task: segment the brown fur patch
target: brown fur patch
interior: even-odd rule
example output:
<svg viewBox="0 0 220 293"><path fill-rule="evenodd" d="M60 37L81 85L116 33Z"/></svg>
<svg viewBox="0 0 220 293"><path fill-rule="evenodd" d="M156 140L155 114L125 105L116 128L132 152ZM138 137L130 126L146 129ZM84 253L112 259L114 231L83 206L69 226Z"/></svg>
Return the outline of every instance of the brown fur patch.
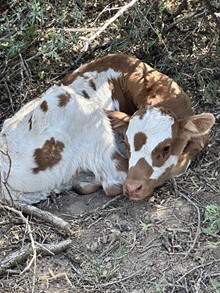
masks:
<svg viewBox="0 0 220 293"><path fill-rule="evenodd" d="M151 154L152 160L152 165L158 167L159 167L163 166L165 162L169 157L172 152L172 149L171 144L172 140L170 139L165 139L164 141L158 144L152 152L152 156Z"/></svg>
<svg viewBox="0 0 220 293"><path fill-rule="evenodd" d="M149 178L153 172L153 168L148 164L144 158L140 158L142 159L139 159L135 166L134 166L129 169L128 176L127 178L134 179L132 180L137 180L142 179Z"/></svg>
<svg viewBox="0 0 220 293"><path fill-rule="evenodd" d="M29 125L29 130L33 129L32 128L32 117L31 115L28 121Z"/></svg>
<svg viewBox="0 0 220 293"><path fill-rule="evenodd" d="M48 105L47 101L43 101L40 106L40 107L43 112L47 112L48 109Z"/></svg>
<svg viewBox="0 0 220 293"><path fill-rule="evenodd" d="M105 190L105 193L109 196L116 196L123 193L123 189L122 185L114 185L110 187Z"/></svg>
<svg viewBox="0 0 220 293"><path fill-rule="evenodd" d="M99 73L105 71L106 71L110 68L111 68L116 71L120 71L126 73L128 72L128 67L130 71L134 71L136 67L141 61L132 56L130 56L122 54L111 54L86 64L80 67L77 71L73 71L71 74L67 74L62 80L62 84L65 85L69 85L76 80L78 76L82 76L85 72L89 72L96 71Z"/></svg>
<svg viewBox="0 0 220 293"><path fill-rule="evenodd" d="M105 110L105 112L110 120L111 125L112 129L118 131L122 131L126 129L127 129L130 120L130 116L125 113L117 111Z"/></svg>
<svg viewBox="0 0 220 293"><path fill-rule="evenodd" d="M110 68L121 73L120 77L114 80L109 81L109 88L112 92L112 99L119 101L121 111L131 115L142 106L148 105L156 107L162 107L168 109L176 115L177 119L182 119L183 117L193 115L193 111L189 97L184 92L172 79L156 70L132 56L121 54L112 54L98 59L82 66L76 71L66 76L61 82L65 85L70 85L78 76L82 76L86 72L94 71L101 72L106 71Z"/></svg>
<svg viewBox="0 0 220 293"><path fill-rule="evenodd" d="M37 165L37 167L33 168L33 172L36 174L47 169L51 169L54 166L59 163L62 158L61 154L65 146L63 142L59 141L57 141L52 137L48 140L46 140L42 148L39 148L35 149L34 154L34 158Z"/></svg>
<svg viewBox="0 0 220 293"><path fill-rule="evenodd" d="M90 79L89 84L93 89L95 92L96 88L96 85L94 81L92 79L91 81Z"/></svg>
<svg viewBox="0 0 220 293"><path fill-rule="evenodd" d="M124 141L126 146L126 153L129 160L131 155L130 148L130 144L129 144L127 136L125 135Z"/></svg>
<svg viewBox="0 0 220 293"><path fill-rule="evenodd" d="M135 134L134 139L134 147L135 151L139 151L146 142L147 141L147 137L143 132L139 132Z"/></svg>
<svg viewBox="0 0 220 293"><path fill-rule="evenodd" d="M123 172L127 172L128 168L128 160L124 158L117 152L115 152L112 157L112 159L117 161L117 170Z"/></svg>
<svg viewBox="0 0 220 293"><path fill-rule="evenodd" d="M62 107L66 106L70 99L71 99L71 95L68 93L64 94L61 94L58 96L59 100L59 104L57 104L61 107Z"/></svg>
<svg viewBox="0 0 220 293"><path fill-rule="evenodd" d="M83 96L87 99L90 99L90 97L86 91L84 89L82 92Z"/></svg>
<svg viewBox="0 0 220 293"><path fill-rule="evenodd" d="M120 111L124 112L129 115L132 115L137 109L134 104L132 100L129 95L129 94L126 90L125 84L124 75L123 75L116 79L113 78L108 80L109 88L109 89L111 92L111 96L113 101L119 101ZM118 110L118 108L115 108L115 110Z"/></svg>
<svg viewBox="0 0 220 293"><path fill-rule="evenodd" d="M76 71L74 71L70 74L68 74L61 80L61 84L65 85L69 85L74 82L77 78L78 76L82 76L82 74L80 74Z"/></svg>

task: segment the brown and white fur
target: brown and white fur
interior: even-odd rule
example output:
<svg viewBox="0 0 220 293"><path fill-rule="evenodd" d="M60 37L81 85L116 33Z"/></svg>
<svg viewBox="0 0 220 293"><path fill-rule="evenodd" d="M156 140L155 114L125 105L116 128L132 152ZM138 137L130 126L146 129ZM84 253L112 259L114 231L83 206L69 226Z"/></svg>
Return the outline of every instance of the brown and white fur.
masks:
<svg viewBox="0 0 220 293"><path fill-rule="evenodd" d="M126 180L123 185L124 194L133 199L141 199L151 194L155 188L168 179L183 174L191 162L200 151L207 145L208 139L208 134L215 121L214 117L211 113L206 113L195 115L188 95L172 79L132 56L121 54L117 54L104 57L84 65L67 76L62 80L62 84L67 85L89 100L95 101L99 106L107 111L112 122L112 126L115 130L120 131L126 130L125 134L125 143L129 161L129 166Z"/></svg>
<svg viewBox="0 0 220 293"><path fill-rule="evenodd" d="M104 111L94 102L77 93L69 87L63 86L53 86L46 91L41 98L36 99L28 103L24 106L11 118L5 121L0 135L0 163L2 196L4 200L8 201L12 200L30 204L36 203L48 197L51 191L59 192L60 190L68 188L75 184L75 180L81 171L92 172L95 178L95 184L83 183L77 187L81 193L93 192L100 186L102 186L106 194L112 196L122 193L122 185L126 177L127 165L127 161L119 153L109 119Z"/></svg>

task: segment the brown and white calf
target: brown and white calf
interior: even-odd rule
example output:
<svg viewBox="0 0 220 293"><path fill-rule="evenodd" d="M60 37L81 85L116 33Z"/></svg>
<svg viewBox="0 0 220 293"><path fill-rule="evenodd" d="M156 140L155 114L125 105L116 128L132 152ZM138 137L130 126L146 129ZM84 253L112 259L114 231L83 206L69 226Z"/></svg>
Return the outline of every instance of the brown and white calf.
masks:
<svg viewBox="0 0 220 293"><path fill-rule="evenodd" d="M104 57L82 66L64 78L61 83L69 86L89 100L94 100L102 109L111 110L108 115L112 120L112 125L114 129L121 130L127 128L125 135L125 142L129 160L129 167L126 179L123 186L124 193L131 199L141 199L151 194L155 188L168 179L183 174L189 165L191 161L206 145L208 141L208 134L215 120L213 115L209 113L204 113L199 115L195 115L189 97L172 79L156 70L134 57L121 54L117 54Z"/></svg>
<svg viewBox="0 0 220 293"><path fill-rule="evenodd" d="M9 201L16 200L30 204L35 203L47 198L51 191L55 191L73 186L78 172L83 171L89 171L93 173L95 178L95 184L91 184L86 183L82 192L91 192L96 190L97 186L101 185L108 196L122 193L122 185L126 177L127 165L127 160L123 159L118 150L113 133L110 122L106 114L97 104L81 95L77 94L73 89L65 86L53 86L40 98L32 101L23 106L13 117L5 121L0 136L0 161L2 194L3 198ZM83 182L79 187L83 187Z"/></svg>

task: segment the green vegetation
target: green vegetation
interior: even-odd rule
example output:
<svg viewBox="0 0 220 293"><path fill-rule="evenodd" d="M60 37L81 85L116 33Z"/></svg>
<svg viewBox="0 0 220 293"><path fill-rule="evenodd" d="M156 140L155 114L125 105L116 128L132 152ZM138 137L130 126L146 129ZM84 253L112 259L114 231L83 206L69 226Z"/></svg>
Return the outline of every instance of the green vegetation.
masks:
<svg viewBox="0 0 220 293"><path fill-rule="evenodd" d="M203 233L208 234L206 235L216 236L220 231L220 207L216 205L212 204L211 204L206 207L204 224L205 224L206 227L202 228Z"/></svg>
<svg viewBox="0 0 220 293"><path fill-rule="evenodd" d="M211 282L213 283L212 284L213 286L216 290L216 292L220 292L220 282L216 280L215 280Z"/></svg>
<svg viewBox="0 0 220 293"><path fill-rule="evenodd" d="M122 1L101 1L35 0L31 1L17 0L4 1L1 6L0 23L0 100L3 104L3 112L0 116L0 123L14 111L20 108L23 103L37 96L71 69L75 69L79 65L97 57L111 53L121 52L133 54L172 77L185 89L190 89L193 96L199 100L204 99L211 103L215 101L219 87L217 82L218 78L215 54L219 57L219 35L216 29L218 24L209 15L209 10L199 1L181 1L174 3L168 0L157 1L147 0L149 1L140 0L111 23L99 36L94 38L86 51L82 52L87 40L110 19L114 16L119 9L128 2ZM210 17L201 22L201 17L206 14ZM186 15L192 15L187 19Z"/></svg>
<svg viewBox="0 0 220 293"><path fill-rule="evenodd" d="M154 225L151 223L147 224L145 223L141 223L140 225L142 230L144 231L148 231L150 228L151 227Z"/></svg>
<svg viewBox="0 0 220 293"><path fill-rule="evenodd" d="M67 22L75 27L81 24L82 17L82 13L77 6L68 1L56 1L56 9L54 9L55 4L51 1L39 0L40 1L35 0L30 2L26 1L21 1L13 0L8 2L8 6L3 12L0 17L0 32L3 37L0 46L0 57L9 58L15 57L19 54L25 53L25 55L32 56L32 54L41 54L44 61L50 59L57 61L61 61L61 55L64 46L77 42L78 38L76 33L66 34L63 29ZM71 21L68 19L71 15Z"/></svg>

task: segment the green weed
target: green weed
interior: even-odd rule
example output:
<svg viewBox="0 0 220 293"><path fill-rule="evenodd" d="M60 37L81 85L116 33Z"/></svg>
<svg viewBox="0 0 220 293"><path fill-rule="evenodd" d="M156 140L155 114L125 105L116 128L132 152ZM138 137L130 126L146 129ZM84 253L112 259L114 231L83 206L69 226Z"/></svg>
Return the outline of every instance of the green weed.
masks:
<svg viewBox="0 0 220 293"><path fill-rule="evenodd" d="M216 236L220 231L220 207L216 205L211 204L206 207L205 215L205 219L204 222L206 225L206 227L202 228L203 233L208 234L206 235Z"/></svg>
<svg viewBox="0 0 220 293"><path fill-rule="evenodd" d="M155 293L163 293L163 291L159 285L156 285L155 289Z"/></svg>
<svg viewBox="0 0 220 293"><path fill-rule="evenodd" d="M212 286L215 287L216 291L219 292L220 292L220 282L217 280L215 280L211 282Z"/></svg>
<svg viewBox="0 0 220 293"><path fill-rule="evenodd" d="M25 1L18 1L14 0L9 2L8 8L0 15L0 33L3 38L1 38L0 47L0 57L4 57L13 58L25 51L25 53L29 52L29 55L34 54L41 53L44 61L50 59L57 61L61 60L62 53L64 49L77 41L78 37L76 32L69 33L65 31L65 26L70 25L76 28L81 22L83 14L76 5L68 1L47 1L43 0ZM53 8L56 4L56 9Z"/></svg>
<svg viewBox="0 0 220 293"><path fill-rule="evenodd" d="M147 224L145 223L141 223L140 225L143 231L145 231L150 230L148 229L154 225L151 223Z"/></svg>

